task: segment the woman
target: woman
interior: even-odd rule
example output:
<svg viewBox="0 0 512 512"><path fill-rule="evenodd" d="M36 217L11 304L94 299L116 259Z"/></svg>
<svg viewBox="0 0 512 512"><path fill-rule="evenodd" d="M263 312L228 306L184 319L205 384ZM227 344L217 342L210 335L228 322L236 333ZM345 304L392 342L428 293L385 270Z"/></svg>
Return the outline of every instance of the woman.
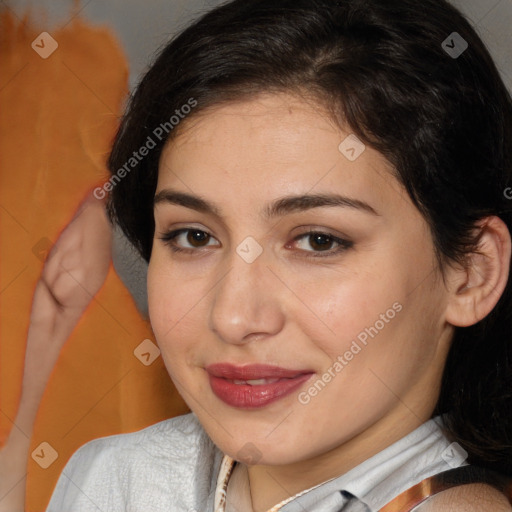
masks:
<svg viewBox="0 0 512 512"><path fill-rule="evenodd" d="M96 440L79 449L64 470L48 510L183 510L214 511L512 510L511 326L511 283L510 278L512 206L505 192L512 181L512 101L485 47L465 19L444 0L271 0L236 0L211 11L168 44L139 85L120 128L110 159L110 213L148 262L149 317L167 369L193 413L154 425L140 432Z"/></svg>

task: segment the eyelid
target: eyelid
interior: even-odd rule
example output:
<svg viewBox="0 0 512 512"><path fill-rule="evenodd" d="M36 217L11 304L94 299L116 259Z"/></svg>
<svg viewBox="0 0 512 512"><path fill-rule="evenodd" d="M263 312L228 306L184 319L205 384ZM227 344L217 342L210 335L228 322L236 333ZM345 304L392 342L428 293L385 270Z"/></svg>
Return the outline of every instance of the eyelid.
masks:
<svg viewBox="0 0 512 512"><path fill-rule="evenodd" d="M338 256L343 252L353 247L353 242L343 235L339 236L332 233L325 228L308 228L307 230L297 235L292 239L291 243L297 242L301 239L314 235L321 235L330 238L338 247L335 249L331 249L323 251L311 251L300 249L297 251L302 254L306 258L311 257L315 258L324 257L324 258ZM189 226L165 232L160 234L159 239L163 240L165 244L169 246L173 252L180 253L197 254L201 253L201 249L206 249L213 246L209 245L195 248L191 247L181 247L177 246L172 242L182 234L191 231L197 231L203 233L216 240L215 237L205 230ZM288 249L290 241L284 246ZM300 257L300 255L294 255Z"/></svg>
<svg viewBox="0 0 512 512"><path fill-rule="evenodd" d="M312 235L321 235L329 238L339 246L335 249L333 249L322 251L315 251L299 250L299 252L306 253L308 257L312 257L316 258L323 257L330 257L339 256L339 254L354 246L353 242L343 235L335 235L325 228L308 228L307 230L295 236L292 242L295 242Z"/></svg>
<svg viewBox="0 0 512 512"><path fill-rule="evenodd" d="M212 239L217 240L214 236L206 230L194 227L189 226L185 227L176 229L161 233L159 239L164 241L166 245L168 245L176 252L196 252L203 248L211 247L211 245L207 245L203 247L194 248L188 247L183 248L181 247L176 247L172 242L177 238L184 233L189 232L197 231L203 233L207 235Z"/></svg>

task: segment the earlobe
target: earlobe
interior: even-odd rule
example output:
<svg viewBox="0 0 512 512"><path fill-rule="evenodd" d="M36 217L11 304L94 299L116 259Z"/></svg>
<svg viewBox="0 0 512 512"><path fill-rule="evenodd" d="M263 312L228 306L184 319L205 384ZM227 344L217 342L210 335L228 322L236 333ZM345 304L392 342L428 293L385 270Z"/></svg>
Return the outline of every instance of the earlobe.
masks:
<svg viewBox="0 0 512 512"><path fill-rule="evenodd" d="M488 315L496 305L504 291L508 281L510 268L511 254L511 235L506 225L499 217L491 216L480 221L477 228L481 230L480 243L476 252L468 255L466 265L458 268L450 268L449 273L449 291L450 295L446 313L446 321L454 326L463 327L474 325Z"/></svg>

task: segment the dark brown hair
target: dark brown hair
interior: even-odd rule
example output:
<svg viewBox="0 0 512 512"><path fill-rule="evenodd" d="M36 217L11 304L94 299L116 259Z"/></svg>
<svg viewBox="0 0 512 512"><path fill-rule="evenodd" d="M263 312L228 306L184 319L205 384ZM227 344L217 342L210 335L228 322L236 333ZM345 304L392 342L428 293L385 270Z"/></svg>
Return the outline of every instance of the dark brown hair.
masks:
<svg viewBox="0 0 512 512"><path fill-rule="evenodd" d="M109 168L114 176L151 137L156 146L113 187L109 206L111 214L146 260L150 259L154 231L153 202L162 147L188 120L170 128L169 119L192 99L197 102L189 117L210 106L268 91L307 91L334 114L342 125L348 124L361 140L381 152L395 167L396 175L429 225L440 262L461 261L479 245L474 223L486 216L499 215L512 232L512 203L503 193L512 183L512 100L489 53L471 25L453 6L442 0L236 0L210 11L165 46L133 94L109 158ZM512 476L512 280L492 313L473 327L457 328L444 372L440 397L434 414L446 413L447 435L469 452L469 462ZM162 125L168 128L159 140L154 131ZM457 56L450 49L462 49L465 41L468 47Z"/></svg>

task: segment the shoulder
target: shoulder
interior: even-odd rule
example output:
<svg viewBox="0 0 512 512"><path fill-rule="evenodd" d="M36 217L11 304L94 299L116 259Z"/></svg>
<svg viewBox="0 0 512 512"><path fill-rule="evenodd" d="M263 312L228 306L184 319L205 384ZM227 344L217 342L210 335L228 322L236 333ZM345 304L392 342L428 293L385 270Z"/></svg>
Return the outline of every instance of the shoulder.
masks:
<svg viewBox="0 0 512 512"><path fill-rule="evenodd" d="M192 482L188 496L184 495L183 500L208 492L213 468L221 456L194 415L189 414L163 421L136 432L104 437L88 442L77 450L70 459L63 470L53 494L47 512L55 512L64 510L85 511L90 509L92 503L107 510L119 510L136 506L139 502L143 503L150 496L155 510L169 510L167 501L172 493L179 493L185 482Z"/></svg>
<svg viewBox="0 0 512 512"><path fill-rule="evenodd" d="M418 512L487 512L491 511L496 512L512 512L512 507L505 495L501 493L493 487L485 484L467 484L447 490L431 498L423 505L419 508Z"/></svg>
<svg viewBox="0 0 512 512"><path fill-rule="evenodd" d="M85 444L74 453L68 464L76 460L85 461L108 461L111 468L112 462L132 464L138 454L155 461L182 458L185 453L189 455L201 448L201 444L209 444L210 440L195 416L192 413L165 420L135 432L115 435L95 439Z"/></svg>

